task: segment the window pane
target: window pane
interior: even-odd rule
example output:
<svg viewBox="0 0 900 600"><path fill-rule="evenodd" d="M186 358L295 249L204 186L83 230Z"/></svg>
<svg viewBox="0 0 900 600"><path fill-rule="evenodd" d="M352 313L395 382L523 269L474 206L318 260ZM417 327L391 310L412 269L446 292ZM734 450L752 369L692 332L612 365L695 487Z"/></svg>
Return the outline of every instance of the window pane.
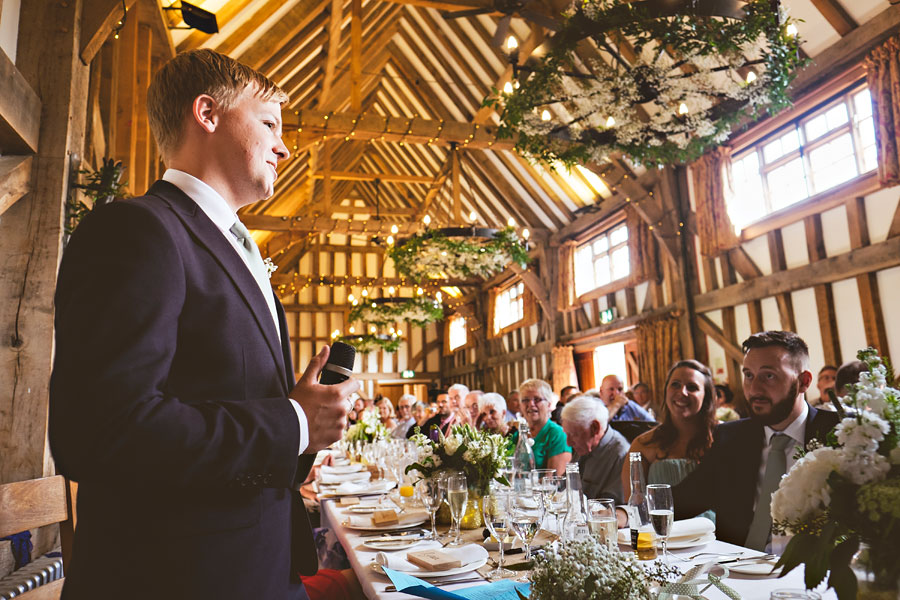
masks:
<svg viewBox="0 0 900 600"><path fill-rule="evenodd" d="M467 331L465 318L459 317L455 317L451 319L449 326L449 346L451 350L464 346L466 343L467 335Z"/></svg>
<svg viewBox="0 0 900 600"><path fill-rule="evenodd" d="M826 116L829 130L835 129L848 121L848 114L846 105L843 102L830 109L826 112Z"/></svg>
<svg viewBox="0 0 900 600"><path fill-rule="evenodd" d="M874 145L864 149L863 154L863 160L864 170L867 172L877 168L877 149Z"/></svg>
<svg viewBox="0 0 900 600"><path fill-rule="evenodd" d="M607 251L609 247L609 239L604 235L599 238L593 242L592 246L594 255L602 254Z"/></svg>
<svg viewBox="0 0 900 600"><path fill-rule="evenodd" d="M614 280L620 279L629 275L630 271L629 254L628 245L616 250L612 254L613 276Z"/></svg>
<svg viewBox="0 0 900 600"><path fill-rule="evenodd" d="M608 255L605 255L595 260L594 265L594 271L595 287L603 286L611 281L610 272L610 259Z"/></svg>
<svg viewBox="0 0 900 600"><path fill-rule="evenodd" d="M807 141L812 141L825 134L828 129L826 117L825 115L819 115L819 116L809 121L805 126L805 132Z"/></svg>
<svg viewBox="0 0 900 600"><path fill-rule="evenodd" d="M809 196L803 166L801 158L797 158L767 174L768 186L771 197L772 210L779 210Z"/></svg>
<svg viewBox="0 0 900 600"><path fill-rule="evenodd" d="M577 249L575 256L574 274L575 288L576 295L580 295L594 288L591 246L587 245Z"/></svg>
<svg viewBox="0 0 900 600"><path fill-rule="evenodd" d="M748 224L765 216L766 212L765 198L763 192L762 178L759 172L759 164L758 155L754 152L735 162L732 168L732 181L734 194L726 198L727 208L730 220L737 228L742 228Z"/></svg>
<svg viewBox="0 0 900 600"><path fill-rule="evenodd" d="M623 243L627 241L628 237L627 227L623 225L615 229L611 232L609 237L611 245L614 246Z"/></svg>
<svg viewBox="0 0 900 600"><path fill-rule="evenodd" d="M852 136L848 133L810 152L809 156L815 192L821 192L850 179L857 175L857 164L853 153Z"/></svg>
<svg viewBox="0 0 900 600"><path fill-rule="evenodd" d="M867 87L853 97L855 111L858 119L863 119L872 115L871 95Z"/></svg>
<svg viewBox="0 0 900 600"><path fill-rule="evenodd" d="M799 147L799 138L796 129L791 129L788 133L765 145L763 150L765 163L769 163L795 150Z"/></svg>
<svg viewBox="0 0 900 600"><path fill-rule="evenodd" d="M867 172L877 167L877 153L873 118L870 116L859 121L858 126L859 137L862 148L863 170Z"/></svg>

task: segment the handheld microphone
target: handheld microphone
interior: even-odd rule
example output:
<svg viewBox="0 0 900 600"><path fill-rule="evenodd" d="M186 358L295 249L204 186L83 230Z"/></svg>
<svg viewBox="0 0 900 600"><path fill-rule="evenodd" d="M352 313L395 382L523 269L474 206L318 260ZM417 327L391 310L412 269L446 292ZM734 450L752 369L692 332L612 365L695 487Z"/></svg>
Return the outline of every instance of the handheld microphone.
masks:
<svg viewBox="0 0 900 600"><path fill-rule="evenodd" d="M333 385L338 384L348 379L352 374L352 370L354 365L356 352L355 348L345 343L337 341L333 343L328 360L320 373L319 382L324 385Z"/></svg>

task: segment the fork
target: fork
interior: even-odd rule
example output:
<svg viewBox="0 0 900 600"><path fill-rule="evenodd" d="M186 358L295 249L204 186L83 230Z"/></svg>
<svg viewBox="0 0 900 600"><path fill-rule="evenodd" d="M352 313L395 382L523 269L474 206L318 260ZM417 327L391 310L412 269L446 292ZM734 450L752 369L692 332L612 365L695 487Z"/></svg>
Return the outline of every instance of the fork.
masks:
<svg viewBox="0 0 900 600"><path fill-rule="evenodd" d="M694 560L701 556L740 556L745 552L741 551L742 552L733 552L729 553L725 552L721 553L709 552L705 552L697 553L688 557L687 556L688 560Z"/></svg>

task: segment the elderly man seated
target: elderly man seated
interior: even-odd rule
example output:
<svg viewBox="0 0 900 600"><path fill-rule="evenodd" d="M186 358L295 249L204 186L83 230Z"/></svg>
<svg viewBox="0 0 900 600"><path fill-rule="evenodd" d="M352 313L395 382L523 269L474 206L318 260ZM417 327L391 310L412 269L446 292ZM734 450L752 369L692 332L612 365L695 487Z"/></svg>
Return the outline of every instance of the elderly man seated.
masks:
<svg viewBox="0 0 900 600"><path fill-rule="evenodd" d="M570 400L563 409L561 416L563 429L567 436L568 444L577 452L579 469L582 481L582 489L588 498L598 498L603 497L614 498L617 503L623 503L623 491L621 477L622 467L630 446L629 442L619 433L608 426L609 418L608 410L603 402L591 396L582 395Z"/></svg>

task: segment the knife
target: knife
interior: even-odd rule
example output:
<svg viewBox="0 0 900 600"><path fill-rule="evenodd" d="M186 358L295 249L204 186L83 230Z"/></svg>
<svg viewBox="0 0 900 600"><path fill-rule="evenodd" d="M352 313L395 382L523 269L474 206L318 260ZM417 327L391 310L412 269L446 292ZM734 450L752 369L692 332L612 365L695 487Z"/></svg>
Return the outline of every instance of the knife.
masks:
<svg viewBox="0 0 900 600"><path fill-rule="evenodd" d="M423 535L431 532L418 528L413 529L407 528L399 528L395 529L387 530L371 533L360 534L359 537L376 537L380 536L385 537L397 537L413 535Z"/></svg>
<svg viewBox="0 0 900 600"><path fill-rule="evenodd" d="M428 578L424 578L425 580L440 587L440 585L446 585L464 583L485 582L485 578L477 577L479 578L456 579L458 580L443 581L439 579L432 579L429 581ZM394 585L388 585L384 591L387 592L396 592L397 590Z"/></svg>
<svg viewBox="0 0 900 600"><path fill-rule="evenodd" d="M760 555L760 556L736 558L719 561L718 560L717 564L728 564L741 562L750 564L758 562L764 562L772 560L778 558L778 556L773 554L768 554L766 555Z"/></svg>

